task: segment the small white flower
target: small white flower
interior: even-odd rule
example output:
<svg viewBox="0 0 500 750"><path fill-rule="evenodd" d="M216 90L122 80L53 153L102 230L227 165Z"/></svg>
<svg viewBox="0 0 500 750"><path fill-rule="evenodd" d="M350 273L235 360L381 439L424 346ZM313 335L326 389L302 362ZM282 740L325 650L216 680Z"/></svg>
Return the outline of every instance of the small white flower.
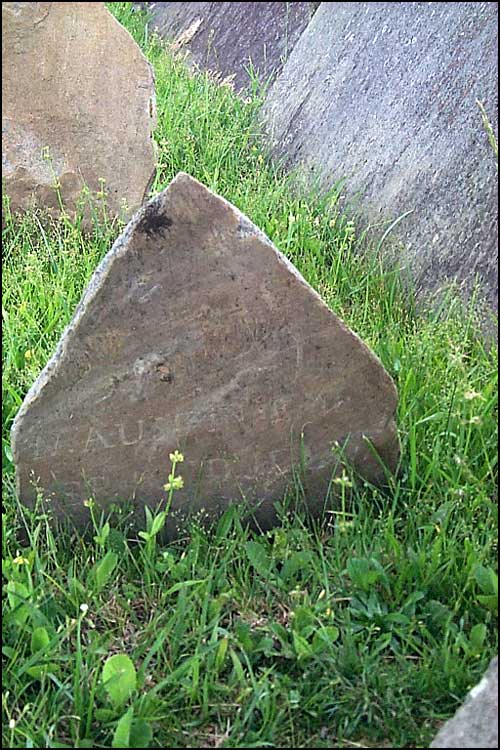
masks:
<svg viewBox="0 0 500 750"><path fill-rule="evenodd" d="M84 614L86 614L89 608L88 604L84 603L83 602L80 606L80 611Z"/></svg>
<svg viewBox="0 0 500 750"><path fill-rule="evenodd" d="M484 400L484 398L481 393L478 392L474 390L470 390L464 393L464 398L467 400L473 400L478 398L482 400Z"/></svg>

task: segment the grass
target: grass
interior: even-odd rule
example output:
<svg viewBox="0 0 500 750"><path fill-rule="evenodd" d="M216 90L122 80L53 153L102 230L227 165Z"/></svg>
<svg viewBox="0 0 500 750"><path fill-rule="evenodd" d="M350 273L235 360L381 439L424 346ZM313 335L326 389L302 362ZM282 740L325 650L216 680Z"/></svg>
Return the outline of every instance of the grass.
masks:
<svg viewBox="0 0 500 750"><path fill-rule="evenodd" d="M293 494L282 503L283 525L260 537L246 528L236 507L228 511L210 532L191 525L183 539L165 547L156 535L165 517L145 518L141 536L130 532L126 507L118 508L106 519L93 507L94 536L85 540L66 530L54 531L42 500L34 512L17 507L8 429L24 395L48 359L91 274L121 228L102 220L91 237L83 237L77 221L42 222L36 212L20 219L6 209L3 236L3 695L3 747L368 747L427 747L442 721L451 716L497 652L497 350L480 336L475 305L465 310L452 289L441 305L417 310L412 292L398 269L385 267L378 249L336 210L340 185L325 197L295 190L266 157L255 121L260 96L257 86L246 102L204 74L191 74L148 33L142 16L131 11L131 3L112 3L114 13L130 29L154 65L157 84L159 165L154 190L162 189L179 170L189 172L242 209L294 263L332 308L373 348L397 383L399 394L398 424L402 443L401 469L385 491L354 482L352 499L346 510L314 523L305 518ZM166 456L165 480L171 468Z"/></svg>

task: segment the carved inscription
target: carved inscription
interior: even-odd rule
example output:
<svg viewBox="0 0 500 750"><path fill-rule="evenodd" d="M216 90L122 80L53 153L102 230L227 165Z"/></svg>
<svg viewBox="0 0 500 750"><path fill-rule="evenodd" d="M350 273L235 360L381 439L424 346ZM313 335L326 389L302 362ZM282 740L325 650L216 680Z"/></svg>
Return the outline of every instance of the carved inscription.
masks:
<svg viewBox="0 0 500 750"><path fill-rule="evenodd" d="M111 443L105 436L94 427L90 427L88 433L83 450L85 453L91 451L106 449L110 449L116 447L116 445Z"/></svg>
<svg viewBox="0 0 500 750"><path fill-rule="evenodd" d="M305 490L312 469L316 473L312 505L322 510L335 462L331 444L350 436L348 460L363 474L361 435L375 435L394 463L398 452L392 419L396 402L393 384L361 341L343 326L285 258L236 209L184 174L179 176L149 206L140 211L99 267L53 360L33 388L15 421L13 444L20 496L33 502L33 475L58 509L76 520L88 495L105 504L132 500L139 511L144 504L155 507L166 499L164 487L171 469L169 454L179 449L185 457L179 470L185 485L174 493L172 511L179 515L203 508L213 512L243 498L262 509L262 525L273 518L272 502L281 499L296 470L303 472ZM372 482L378 478L374 461L365 473Z"/></svg>
<svg viewBox="0 0 500 750"><path fill-rule="evenodd" d="M144 434L144 420L140 419L137 423L135 431L129 433L129 435L126 434L126 429L124 424L120 424L118 430L119 435L121 443L123 446L135 445L141 442L143 438Z"/></svg>

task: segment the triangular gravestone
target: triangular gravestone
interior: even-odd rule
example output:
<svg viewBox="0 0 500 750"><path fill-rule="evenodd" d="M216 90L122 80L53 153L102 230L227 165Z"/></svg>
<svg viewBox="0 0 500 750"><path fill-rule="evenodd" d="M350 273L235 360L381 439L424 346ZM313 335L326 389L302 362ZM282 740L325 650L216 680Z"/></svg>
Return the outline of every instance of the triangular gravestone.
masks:
<svg viewBox="0 0 500 750"><path fill-rule="evenodd" d="M369 348L337 318L293 266L239 210L182 172L135 216L95 272L80 303L53 356L29 392L14 422L12 437L20 500L32 505L38 486L51 501L55 512L82 526L88 515L83 503L90 496L103 505L132 499L139 510L145 503L155 507L166 494L163 488L170 470L169 454L177 448L186 458L179 468L185 487L174 494L174 516L194 511L211 515L243 497L257 509L257 519L265 526L275 521L273 502L281 499L294 471L301 468L309 506L314 513L322 509L333 472L342 470L331 448L339 443L349 463L374 483L384 479L382 464L394 470L400 451L394 419L397 397L393 382Z"/></svg>

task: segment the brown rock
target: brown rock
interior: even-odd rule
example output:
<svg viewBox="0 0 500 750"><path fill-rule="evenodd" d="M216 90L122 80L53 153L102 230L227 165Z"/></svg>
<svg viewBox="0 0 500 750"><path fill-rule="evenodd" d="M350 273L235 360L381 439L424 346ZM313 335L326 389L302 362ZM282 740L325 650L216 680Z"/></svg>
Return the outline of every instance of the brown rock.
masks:
<svg viewBox="0 0 500 750"><path fill-rule="evenodd" d="M104 506L133 497L137 508L156 505L166 494L163 488L170 470L169 453L178 448L186 458L180 467L185 487L174 495L174 508L180 513L207 510L210 515L244 496L256 508L258 521L267 526L275 521L273 501L281 499L294 470L303 462L309 508L316 513L323 508L331 474L341 469L331 449L336 440L345 448L345 456L368 479L379 483L384 475L366 439L370 440L385 464L394 470L399 449L394 420L397 398L394 384L372 352L331 311L286 258L236 208L187 175L179 173L166 190L140 210L99 266L53 357L30 390L14 422L12 438L20 500L31 505L36 495L32 480L52 499L54 510L81 525L86 518L83 500L91 495Z"/></svg>
<svg viewBox="0 0 500 750"><path fill-rule="evenodd" d="M106 187L108 213L113 217L123 212L127 217L142 204L154 173L155 159L152 131L156 122L153 75L149 64L130 35L107 10L104 3L30 3L4 2L2 8L2 169L5 188L14 211L23 211L32 203L59 212L59 201L53 186L58 181L67 211L73 213L84 183L94 194Z"/></svg>

